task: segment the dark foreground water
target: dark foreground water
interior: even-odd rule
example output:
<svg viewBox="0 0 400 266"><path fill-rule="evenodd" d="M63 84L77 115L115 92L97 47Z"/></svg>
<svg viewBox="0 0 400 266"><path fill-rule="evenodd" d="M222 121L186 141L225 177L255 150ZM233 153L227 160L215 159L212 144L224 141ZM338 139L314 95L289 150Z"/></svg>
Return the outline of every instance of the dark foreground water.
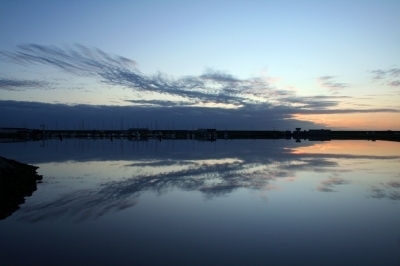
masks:
<svg viewBox="0 0 400 266"><path fill-rule="evenodd" d="M0 156L39 166L39 171L44 177L38 188L15 213L0 222L0 265L400 265L400 143L392 142L342 141L297 143L284 140L219 140L215 142L202 142L187 140L151 141L105 140L71 140L21 143L0 143Z"/></svg>

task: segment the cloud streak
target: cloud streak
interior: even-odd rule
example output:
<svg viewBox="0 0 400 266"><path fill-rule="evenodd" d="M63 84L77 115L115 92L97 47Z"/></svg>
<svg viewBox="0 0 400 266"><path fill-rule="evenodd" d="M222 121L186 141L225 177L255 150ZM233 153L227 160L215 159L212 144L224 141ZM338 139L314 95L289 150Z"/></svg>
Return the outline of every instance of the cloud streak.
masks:
<svg viewBox="0 0 400 266"><path fill-rule="evenodd" d="M399 87L400 85L400 68L393 68L391 69L385 69L387 70L378 69L370 71L373 75L372 79L378 81L383 81L383 84L388 86L395 87Z"/></svg>
<svg viewBox="0 0 400 266"><path fill-rule="evenodd" d="M319 95L303 97L296 95L294 91L277 89L270 84L267 78L257 78L239 79L229 74L211 69L207 69L204 74L197 76L187 76L179 78L170 77L162 73L158 73L154 75L145 75L138 70L136 62L121 56L108 54L97 48L89 47L77 44L69 48L63 48L33 44L19 45L14 52L0 51L0 56L5 60L28 67L37 65L54 67L62 71L76 75L99 79L101 83L113 86L119 86L131 89L133 93L156 95L156 99L136 99L127 97L123 100L139 106L154 107L217 107L221 110L228 108L239 110L241 114L248 115L261 114L265 117L273 115L282 119L289 119L298 114L333 114L356 113L399 112L397 108L374 108L370 106L363 106L363 109L349 107L345 109L338 107L345 100L354 100L355 98L347 96L323 96ZM29 88L37 88L50 85L45 81L34 81L2 78L0 85L0 89L9 90L15 90ZM349 84L336 82L336 76L323 76L316 79L320 84L335 93L349 86ZM383 76L388 75L397 77L400 70L394 69L386 71L380 70L375 71L377 75ZM175 97L179 100L161 100L162 96ZM393 82L391 86L397 86L398 82Z"/></svg>
<svg viewBox="0 0 400 266"><path fill-rule="evenodd" d="M18 46L16 52L0 52L3 57L15 63L26 66L39 64L54 67L66 72L82 76L96 77L100 78L101 82L111 85L117 85L127 87L140 92L154 92L167 95L184 97L196 105L199 102L209 102L229 104L233 104L239 106L244 104L249 101L248 95L255 96L260 96L271 89L268 82L257 78L245 80L239 80L228 74L212 70L208 70L205 74L198 77L191 76L175 79L166 76L160 73L152 76L147 76L140 72L136 67L136 62L124 57L110 55L96 48L87 47L82 45L76 45L69 49L63 49L53 46L48 46L32 44Z"/></svg>
<svg viewBox="0 0 400 266"><path fill-rule="evenodd" d="M323 76L317 78L317 82L323 87L329 88L331 92L332 92L336 93L345 88L350 86L348 84L344 83L335 82L336 77L334 76Z"/></svg>
<svg viewBox="0 0 400 266"><path fill-rule="evenodd" d="M16 52L8 52L0 51L0 55L1 55L15 63L23 65L38 64L49 65L60 69L69 72L79 75L88 75L100 72L108 68L128 68L136 65L135 61L119 56L112 56L96 48L91 48L78 44L71 49L64 49L54 46L47 46L35 44L30 44L26 45L19 45Z"/></svg>
<svg viewBox="0 0 400 266"><path fill-rule="evenodd" d="M326 102L297 97L292 92L273 88L266 79L252 78L242 80L220 71L209 69L201 76L188 76L176 79L167 76L161 73L150 76L145 75L136 68L136 62L123 57L110 55L98 49L81 45L76 45L71 48L63 49L53 46L48 46L33 44L19 45L16 52L0 52L4 59L26 66L33 65L41 65L54 67L66 72L82 76L95 77L99 78L101 82L111 85L127 87L137 92L157 93L163 95L177 96L182 97L187 101L187 105L212 104L228 104L238 107L262 104L269 107L282 106L291 106L298 104L305 108L312 108L325 102L323 107L338 105L335 101ZM161 106L166 106L164 101Z"/></svg>
<svg viewBox="0 0 400 266"><path fill-rule="evenodd" d="M17 91L22 91L28 89L42 89L48 86L50 83L44 81L28 80L10 79L0 78L0 90Z"/></svg>

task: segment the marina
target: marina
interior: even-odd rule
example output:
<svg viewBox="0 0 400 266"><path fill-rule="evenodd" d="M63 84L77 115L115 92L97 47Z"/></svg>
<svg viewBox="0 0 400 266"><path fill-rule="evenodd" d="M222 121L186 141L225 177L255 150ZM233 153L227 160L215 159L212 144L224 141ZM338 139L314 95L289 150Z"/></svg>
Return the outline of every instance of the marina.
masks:
<svg viewBox="0 0 400 266"><path fill-rule="evenodd" d="M272 130L218 130L214 128L191 130L173 130L165 129L153 130L146 128L133 128L125 130L51 130L39 129L17 128L0 128L0 139L15 140L36 140L57 138L61 140L68 138L95 139L125 139L136 140L157 139L161 141L163 139L189 139L213 141L220 139L291 139L298 141L304 140L317 141L323 141L347 139L400 141L400 131L384 130L386 131L343 131L324 129L318 129L302 130L299 128L293 131L285 130L286 131Z"/></svg>

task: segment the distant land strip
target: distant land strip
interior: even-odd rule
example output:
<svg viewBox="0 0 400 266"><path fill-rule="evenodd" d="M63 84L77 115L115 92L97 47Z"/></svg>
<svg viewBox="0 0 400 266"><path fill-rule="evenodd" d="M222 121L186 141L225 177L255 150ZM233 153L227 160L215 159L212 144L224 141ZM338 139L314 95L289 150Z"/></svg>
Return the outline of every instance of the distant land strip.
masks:
<svg viewBox="0 0 400 266"><path fill-rule="evenodd" d="M266 130L218 130L214 128L203 128L191 130L156 129L140 128L134 128L115 130L79 129L75 130L46 130L43 125L42 129L14 128L0 128L0 138L11 140L36 140L56 138L60 139L77 138L112 139L126 138L131 140L138 139L144 140L149 139L191 139L204 140L231 139L287 139L319 141L355 139L366 140L381 140L400 141L400 131L394 131L390 130L382 131L369 130L359 131L336 131L328 129L319 129L301 130L301 128L297 128L293 131Z"/></svg>

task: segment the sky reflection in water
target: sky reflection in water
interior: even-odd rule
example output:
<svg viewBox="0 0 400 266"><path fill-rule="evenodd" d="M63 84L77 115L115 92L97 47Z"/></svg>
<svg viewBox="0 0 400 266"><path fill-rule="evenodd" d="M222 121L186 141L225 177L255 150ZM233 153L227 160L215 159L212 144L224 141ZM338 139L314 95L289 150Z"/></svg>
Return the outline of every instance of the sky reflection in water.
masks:
<svg viewBox="0 0 400 266"><path fill-rule="evenodd" d="M24 263L26 258L14 257L21 249L30 249L37 264L58 260L65 264L94 261L98 264L116 263L121 264L143 263L154 264L188 263L193 264L263 264L267 262L294 265L299 263L333 265L398 265L400 261L400 163L400 143L357 141L308 142L297 143L284 140L245 140L202 142L186 140L137 142L125 140L50 140L45 142L2 143L0 155L39 166L39 173L44 175L43 182L15 214L0 223L5 236L0 242L1 255L7 262ZM49 252L45 257L39 255L44 248Z"/></svg>

